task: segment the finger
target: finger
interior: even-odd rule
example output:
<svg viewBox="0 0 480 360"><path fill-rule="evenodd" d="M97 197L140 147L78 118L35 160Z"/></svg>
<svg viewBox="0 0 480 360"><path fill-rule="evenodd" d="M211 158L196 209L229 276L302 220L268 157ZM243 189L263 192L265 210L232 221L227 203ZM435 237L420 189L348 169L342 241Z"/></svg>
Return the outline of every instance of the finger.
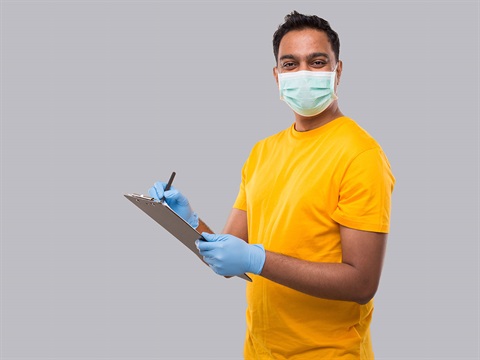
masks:
<svg viewBox="0 0 480 360"><path fill-rule="evenodd" d="M162 199L164 195L163 184L162 182L156 182L153 187L149 189L149 195L158 200L160 200Z"/></svg>
<svg viewBox="0 0 480 360"><path fill-rule="evenodd" d="M215 259L207 256L204 256L203 258L204 262L208 265L213 269L218 268L216 267L216 263Z"/></svg>
<svg viewBox="0 0 480 360"><path fill-rule="evenodd" d="M216 265L211 265L210 267L216 274L221 275L225 275L225 274L224 270L220 267Z"/></svg>
<svg viewBox="0 0 480 360"><path fill-rule="evenodd" d="M168 190L164 192L164 196L169 199L172 200L177 200L177 197L178 199L180 194L179 191L172 187Z"/></svg>
<svg viewBox="0 0 480 360"><path fill-rule="evenodd" d="M217 249L218 245L217 243L213 242L199 241L197 245L197 247L200 252L200 253L210 251Z"/></svg>
<svg viewBox="0 0 480 360"><path fill-rule="evenodd" d="M148 191L148 192L150 196L151 197L157 200L159 200L157 192L156 192L154 187L151 187Z"/></svg>
<svg viewBox="0 0 480 360"><path fill-rule="evenodd" d="M211 265L211 258L206 256L203 256L203 258L204 262L205 262L209 265Z"/></svg>
<svg viewBox="0 0 480 360"><path fill-rule="evenodd" d="M159 197L157 192L155 188L153 187L151 187L148 191L149 195L153 198L160 201L161 197Z"/></svg>
<svg viewBox="0 0 480 360"><path fill-rule="evenodd" d="M216 274L220 274L221 270L214 261L211 260L213 259L205 258L205 261L209 266Z"/></svg>
<svg viewBox="0 0 480 360"><path fill-rule="evenodd" d="M205 240L205 242L213 242L218 241L218 235L214 234L206 233L207 232L202 232L202 236Z"/></svg>
<svg viewBox="0 0 480 360"><path fill-rule="evenodd" d="M200 238L196 240L195 243L196 246L198 250L200 250L199 246L200 242L204 242L206 241L202 238Z"/></svg>
<svg viewBox="0 0 480 360"><path fill-rule="evenodd" d="M210 265L209 263L209 267L217 274L218 274L217 269L214 265Z"/></svg>

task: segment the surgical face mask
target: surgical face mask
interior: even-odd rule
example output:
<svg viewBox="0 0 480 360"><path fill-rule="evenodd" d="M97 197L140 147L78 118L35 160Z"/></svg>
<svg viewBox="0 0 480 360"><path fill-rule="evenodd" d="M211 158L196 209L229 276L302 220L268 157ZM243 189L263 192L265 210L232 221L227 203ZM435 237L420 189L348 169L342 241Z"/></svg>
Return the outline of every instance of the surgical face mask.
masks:
<svg viewBox="0 0 480 360"><path fill-rule="evenodd" d="M317 115L324 111L334 100L338 99L334 91L336 74L336 66L334 71L302 71L282 73L278 73L278 78L280 95L280 99L286 102L293 111L300 115L308 117Z"/></svg>

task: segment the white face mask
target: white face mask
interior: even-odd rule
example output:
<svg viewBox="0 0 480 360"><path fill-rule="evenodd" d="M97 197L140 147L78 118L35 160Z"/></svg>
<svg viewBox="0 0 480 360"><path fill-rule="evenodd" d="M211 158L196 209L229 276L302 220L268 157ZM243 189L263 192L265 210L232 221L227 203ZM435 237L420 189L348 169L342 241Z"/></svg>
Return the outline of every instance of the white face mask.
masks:
<svg viewBox="0 0 480 360"><path fill-rule="evenodd" d="M332 71L302 71L282 73L278 73L278 78L280 95L280 99L286 102L293 111L300 115L308 117L317 115L324 111L330 104L338 98L334 92L336 73L336 68Z"/></svg>

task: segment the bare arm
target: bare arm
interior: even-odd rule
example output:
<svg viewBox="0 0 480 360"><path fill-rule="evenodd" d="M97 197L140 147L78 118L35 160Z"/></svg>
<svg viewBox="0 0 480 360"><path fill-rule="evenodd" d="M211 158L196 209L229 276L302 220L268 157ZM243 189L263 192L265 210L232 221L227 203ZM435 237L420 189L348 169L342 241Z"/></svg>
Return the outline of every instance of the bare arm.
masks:
<svg viewBox="0 0 480 360"><path fill-rule="evenodd" d="M247 217L247 212L239 209L233 208L230 214L223 231L224 234L230 234L242 239L248 243L248 236Z"/></svg>
<svg viewBox="0 0 480 360"><path fill-rule="evenodd" d="M222 233L232 235L242 239L248 243L247 217L246 211L241 210L233 208L230 214ZM215 233L199 218L199 225L196 230L201 233L204 232L211 233Z"/></svg>
<svg viewBox="0 0 480 360"><path fill-rule="evenodd" d="M280 254L267 251L264 267L260 275L275 282L310 295L326 299L352 301L362 304L367 303L374 295L378 287L386 248L387 234L362 231L340 226L340 233L342 244L342 263L317 263L290 257ZM233 208L222 233L233 235L248 242L247 215L245 211ZM198 231L212 232L201 220ZM201 230L200 226L205 226L206 230Z"/></svg>
<svg viewBox="0 0 480 360"><path fill-rule="evenodd" d="M273 281L304 293L326 299L352 301L362 304L367 303L374 295L378 287L386 246L387 234L362 231L340 226L343 258L341 263L318 263L306 261L267 251L265 264L260 275Z"/></svg>
<svg viewBox="0 0 480 360"><path fill-rule="evenodd" d="M208 227L210 226L206 225L199 217L199 224L197 228L195 229L200 233L204 232L211 233L215 233Z"/></svg>

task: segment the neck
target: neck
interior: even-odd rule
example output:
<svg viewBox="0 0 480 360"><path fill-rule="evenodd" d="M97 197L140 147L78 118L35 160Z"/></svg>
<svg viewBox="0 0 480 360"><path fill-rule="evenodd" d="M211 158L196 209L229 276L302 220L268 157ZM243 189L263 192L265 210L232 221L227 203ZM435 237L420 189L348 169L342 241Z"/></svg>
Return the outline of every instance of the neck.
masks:
<svg viewBox="0 0 480 360"><path fill-rule="evenodd" d="M295 113L295 130L302 132L312 130L322 126L339 117L343 116L343 115L338 107L337 101L334 101L330 106L321 113L317 115L310 117L305 117Z"/></svg>

